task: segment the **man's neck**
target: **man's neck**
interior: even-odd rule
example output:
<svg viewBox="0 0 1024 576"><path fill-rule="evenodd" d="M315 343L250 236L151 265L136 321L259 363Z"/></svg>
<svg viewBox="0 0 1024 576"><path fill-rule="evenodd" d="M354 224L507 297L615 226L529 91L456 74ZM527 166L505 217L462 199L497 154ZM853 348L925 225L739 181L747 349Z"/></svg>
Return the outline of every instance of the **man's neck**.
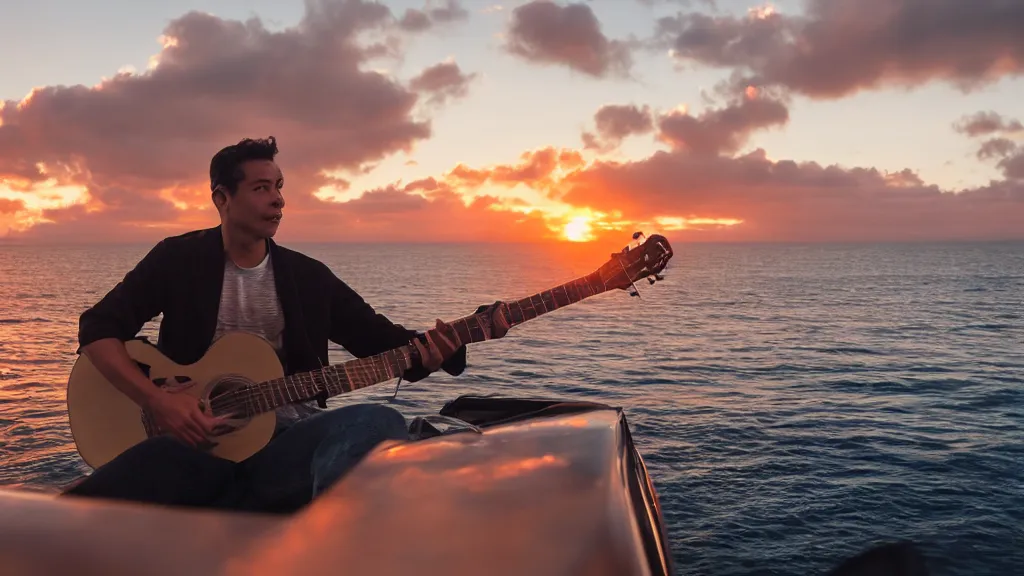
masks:
<svg viewBox="0 0 1024 576"><path fill-rule="evenodd" d="M268 247L266 239L256 238L230 229L223 225L221 230L225 252L236 265L243 268L251 268L257 266L266 256Z"/></svg>

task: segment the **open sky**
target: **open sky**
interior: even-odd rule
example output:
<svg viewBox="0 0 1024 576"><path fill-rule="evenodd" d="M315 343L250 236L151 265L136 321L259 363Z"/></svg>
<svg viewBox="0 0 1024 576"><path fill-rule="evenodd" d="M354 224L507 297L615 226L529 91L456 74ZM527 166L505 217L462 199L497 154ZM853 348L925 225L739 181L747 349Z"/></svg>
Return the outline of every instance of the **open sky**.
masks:
<svg viewBox="0 0 1024 576"><path fill-rule="evenodd" d="M162 0L37 0L3 4L0 16L0 237L25 241L148 241L218 223L209 190L208 161L218 149L246 137L277 137L285 180L285 218L277 237L283 241L515 241L626 238L636 229L697 241L896 241L1024 238L1024 2L1013 0L787 0L764 5L741 0L593 0L576 3L475 0Z"/></svg>

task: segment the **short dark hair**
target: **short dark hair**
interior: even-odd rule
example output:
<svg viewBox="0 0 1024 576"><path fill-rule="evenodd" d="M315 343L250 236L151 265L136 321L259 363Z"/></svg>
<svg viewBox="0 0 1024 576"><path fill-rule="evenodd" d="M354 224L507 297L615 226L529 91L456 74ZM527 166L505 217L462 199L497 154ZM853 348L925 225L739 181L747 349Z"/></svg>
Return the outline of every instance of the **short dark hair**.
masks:
<svg viewBox="0 0 1024 576"><path fill-rule="evenodd" d="M278 153L278 149L275 137L271 136L266 139L244 139L236 144L225 147L214 155L210 164L210 183L211 191L215 191L218 186L223 186L231 196L237 192L238 184L244 179L245 175L241 165L245 162L253 160L273 160Z"/></svg>

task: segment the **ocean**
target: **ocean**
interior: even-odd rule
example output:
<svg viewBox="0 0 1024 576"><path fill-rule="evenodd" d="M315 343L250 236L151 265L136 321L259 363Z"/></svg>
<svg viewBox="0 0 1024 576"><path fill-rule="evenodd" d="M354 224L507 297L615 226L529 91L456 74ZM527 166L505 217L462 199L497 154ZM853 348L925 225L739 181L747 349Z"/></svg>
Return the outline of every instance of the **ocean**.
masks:
<svg viewBox="0 0 1024 576"><path fill-rule="evenodd" d="M404 383L395 404L408 417L434 412L460 394L529 395L602 401L623 407L658 491L680 575L817 574L876 543L910 539L922 545L935 574L992 575L1024 574L1024 243L792 245L678 244L664 282L640 285L640 299L621 292L606 293L518 326L505 339L472 345L467 372L456 378L439 372L421 383ZM0 486L51 492L88 471L71 444L64 402L67 377L75 359L77 316L115 284L150 246L16 246L0 245ZM418 330L471 313L478 305L528 295L594 270L609 257L579 245L290 245L324 261L372 305L395 321ZM332 404L386 401L394 387L384 384L332 400ZM332 363L350 358L341 348L332 348ZM143 331L155 338L155 322Z"/></svg>

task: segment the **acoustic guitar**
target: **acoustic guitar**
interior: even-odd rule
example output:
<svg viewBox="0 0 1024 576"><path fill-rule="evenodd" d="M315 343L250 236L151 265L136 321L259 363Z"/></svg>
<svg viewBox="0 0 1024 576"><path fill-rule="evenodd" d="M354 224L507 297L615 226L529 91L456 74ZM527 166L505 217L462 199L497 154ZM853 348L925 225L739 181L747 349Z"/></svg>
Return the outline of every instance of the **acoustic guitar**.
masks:
<svg viewBox="0 0 1024 576"><path fill-rule="evenodd" d="M238 463L267 445L277 425L274 410L287 404L329 398L397 378L420 360L411 344L378 354L287 376L271 344L259 336L233 331L216 340L200 360L187 366L175 363L148 342L136 338L125 343L129 356L148 373L155 385L173 385L187 378L196 383L179 393L195 396L205 412L214 416L231 415L228 427L206 449L215 455ZM651 284L663 278L659 275L674 254L668 240L659 234L645 237L639 231L633 235L636 245L623 248L594 272L517 301L505 302L447 324L459 338L456 346L489 340L497 317L509 328L585 299L615 289L630 290L631 295L637 296L635 282L647 279ZM73 366L68 382L67 406L71 432L80 455L89 466L97 468L145 439L162 434L148 413L109 382L83 353Z"/></svg>

